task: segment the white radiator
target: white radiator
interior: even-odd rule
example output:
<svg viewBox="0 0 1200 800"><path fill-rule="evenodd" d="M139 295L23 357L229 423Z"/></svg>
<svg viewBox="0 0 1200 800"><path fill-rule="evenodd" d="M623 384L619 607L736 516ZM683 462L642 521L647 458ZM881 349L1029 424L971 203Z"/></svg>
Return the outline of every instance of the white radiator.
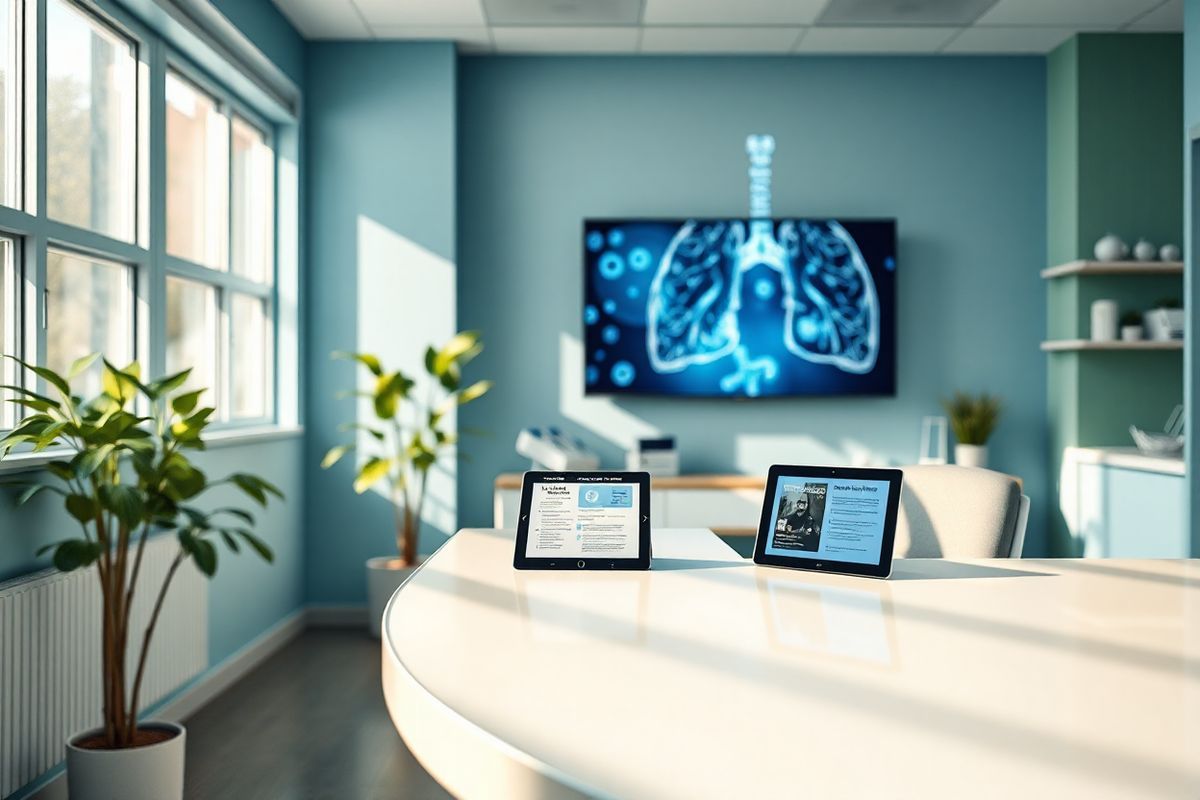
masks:
<svg viewBox="0 0 1200 800"><path fill-rule="evenodd" d="M101 597L95 567L64 574L52 569L0 584L0 797L6 796L56 765L65 757L64 744L70 735L102 724L101 651ZM169 590L153 637L140 698L143 710L202 672L207 665L207 581L189 560L180 567ZM128 679L132 683L142 636L161 583L178 548L174 535L161 535L147 543L131 616Z"/></svg>

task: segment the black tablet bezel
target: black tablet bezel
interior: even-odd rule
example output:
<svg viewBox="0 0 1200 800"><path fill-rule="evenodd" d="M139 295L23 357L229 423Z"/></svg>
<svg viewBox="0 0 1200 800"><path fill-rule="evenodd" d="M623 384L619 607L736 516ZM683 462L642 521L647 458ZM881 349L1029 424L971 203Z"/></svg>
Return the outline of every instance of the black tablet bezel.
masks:
<svg viewBox="0 0 1200 800"><path fill-rule="evenodd" d="M756 537L753 559L755 564L801 570L881 578L888 578L891 572L894 543L903 475L900 469L886 469L785 465L775 465L770 468L765 488L760 523ZM879 564L870 564L770 555L766 554L766 544L774 522L774 499L780 478L846 479L888 481L889 489Z"/></svg>
<svg viewBox="0 0 1200 800"><path fill-rule="evenodd" d="M528 471L523 475L522 489L513 564L514 568L521 570L649 570L651 565L650 476L647 472L590 471ZM526 555L533 484L543 482L566 483L616 483L637 484L639 488L639 510L638 557L615 559L599 557L573 558L533 558Z"/></svg>

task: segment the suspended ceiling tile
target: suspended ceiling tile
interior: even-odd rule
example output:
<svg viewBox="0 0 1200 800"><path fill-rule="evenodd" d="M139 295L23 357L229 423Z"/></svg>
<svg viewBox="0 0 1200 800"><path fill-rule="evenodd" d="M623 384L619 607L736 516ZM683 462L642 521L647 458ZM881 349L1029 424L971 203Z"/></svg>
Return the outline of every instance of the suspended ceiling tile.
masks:
<svg viewBox="0 0 1200 800"><path fill-rule="evenodd" d="M827 27L814 27L807 30L796 48L797 53L869 53L890 54L935 53L958 31L953 28L902 27L888 28L850 27L843 28Z"/></svg>
<svg viewBox="0 0 1200 800"><path fill-rule="evenodd" d="M354 0L366 21L372 27L380 25L446 26L482 26L486 24L480 0Z"/></svg>
<svg viewBox="0 0 1200 800"><path fill-rule="evenodd" d="M990 27L977 26L966 29L944 47L943 52L969 54L1042 54L1050 52L1078 31L1074 28Z"/></svg>
<svg viewBox="0 0 1200 800"><path fill-rule="evenodd" d="M676 25L728 25L747 26L780 24L785 25L808 25L814 22L829 0L646 0L642 21L647 25L671 24Z"/></svg>
<svg viewBox="0 0 1200 800"><path fill-rule="evenodd" d="M498 53L570 53L589 54L612 53L635 53L639 29L633 26L623 27L582 26L578 27L496 27L492 29L495 48Z"/></svg>
<svg viewBox="0 0 1200 800"><path fill-rule="evenodd" d="M605 26L634 25L639 24L643 0L482 0L488 21L493 25L518 26L548 26L565 27L577 25L600 25Z"/></svg>
<svg viewBox="0 0 1200 800"><path fill-rule="evenodd" d="M640 52L665 54L678 53L701 54L778 54L791 52L804 28L783 26L727 28L706 26L702 27L648 27L643 30L640 48Z"/></svg>
<svg viewBox="0 0 1200 800"><path fill-rule="evenodd" d="M979 25L1075 26L1119 27L1157 6L1162 0L1000 0L978 20Z"/></svg>

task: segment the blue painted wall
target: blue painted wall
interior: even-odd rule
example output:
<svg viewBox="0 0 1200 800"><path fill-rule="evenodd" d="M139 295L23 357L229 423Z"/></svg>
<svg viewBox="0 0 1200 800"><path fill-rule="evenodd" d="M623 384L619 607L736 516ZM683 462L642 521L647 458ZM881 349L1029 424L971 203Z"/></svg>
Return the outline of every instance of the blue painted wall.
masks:
<svg viewBox="0 0 1200 800"><path fill-rule="evenodd" d="M745 135L769 132L776 137L774 213L819 216L895 216L899 225L899 378L896 398L804 399L740 402L652 399L620 400L618 408L679 438L684 471L725 472L745 466L749 456L793 463L819 458L854 458L861 447L884 459L906 464L916 459L922 415L939 413L939 398L958 388L1001 393L1007 407L993 443L993 466L1020 476L1036 508L1045 502L1045 373L1038 348L1045 329L1045 292L1038 274L1045 255L1046 118L1045 63L1043 58L466 58L459 65L459 324L484 331L487 346L479 371L499 381L491 397L463 410L461 426L491 429L493 436L465 444L471 459L460 464L460 525L491 525L491 484L497 473L526 467L511 447L519 427L557 422L598 448L609 468L623 464L622 452L606 435L567 419L560 406L560 335L581 336L580 220L590 216L744 215L747 210ZM1031 524L1026 553L1043 551L1043 526Z"/></svg>
<svg viewBox="0 0 1200 800"><path fill-rule="evenodd" d="M306 371L306 512L308 536L308 600L318 604L365 603L364 560L395 552L391 506L377 494L357 495L352 491L353 459L348 458L331 470L320 470L319 463L327 449L348 439L337 427L354 419L355 400L335 398L336 392L355 389L355 367L346 361L330 361L331 352L356 350L360 256L358 229L363 219L451 263L455 256L455 52L452 44L310 43L307 90L308 180L308 344L304 363ZM444 533L427 529L421 545L426 552L436 546ZM395 319L398 337L405 321ZM411 342L423 352L426 340ZM420 284L407 289L420 294Z"/></svg>

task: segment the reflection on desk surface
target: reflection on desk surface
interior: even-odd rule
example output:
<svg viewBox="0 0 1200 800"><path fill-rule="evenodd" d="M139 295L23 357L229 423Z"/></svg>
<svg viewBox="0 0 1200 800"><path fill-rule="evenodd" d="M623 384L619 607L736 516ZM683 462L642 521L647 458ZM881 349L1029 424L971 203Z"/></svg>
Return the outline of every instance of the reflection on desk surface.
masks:
<svg viewBox="0 0 1200 800"><path fill-rule="evenodd" d="M543 575L515 572L517 598L531 641L544 644L571 644L597 639L618 642L641 643L644 639L645 601L644 582L638 573L571 573L569 580L556 573Z"/></svg>
<svg viewBox="0 0 1200 800"><path fill-rule="evenodd" d="M887 598L888 588L883 584L870 590L814 584L795 578L760 577L758 581L772 646L886 665L893 662L895 651L895 624Z"/></svg>

